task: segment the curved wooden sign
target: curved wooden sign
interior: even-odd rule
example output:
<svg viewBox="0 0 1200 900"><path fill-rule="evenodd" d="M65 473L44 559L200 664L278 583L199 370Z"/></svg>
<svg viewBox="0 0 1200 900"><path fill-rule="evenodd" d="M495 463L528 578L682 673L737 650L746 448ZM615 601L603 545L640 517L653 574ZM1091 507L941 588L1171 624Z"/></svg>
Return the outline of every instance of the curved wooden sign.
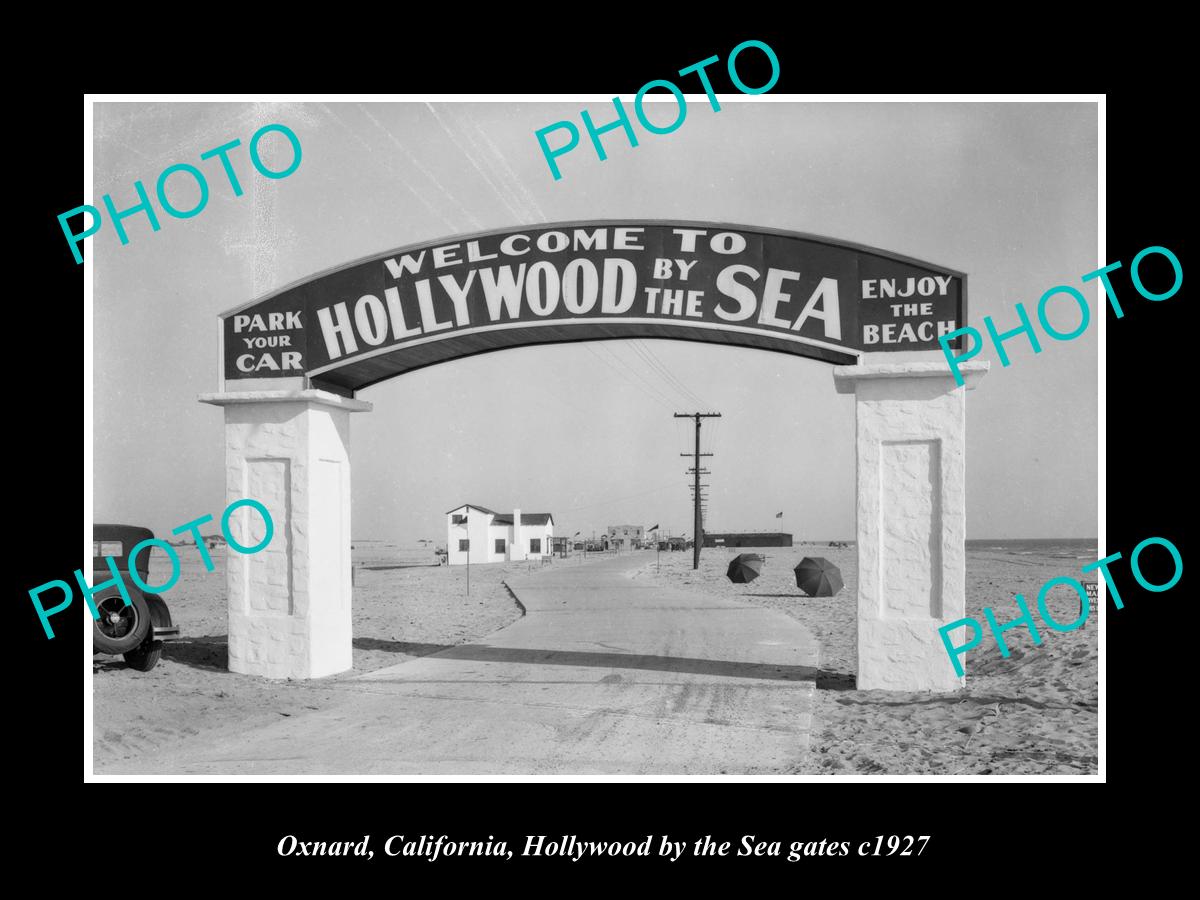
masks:
<svg viewBox="0 0 1200 900"><path fill-rule="evenodd" d="M647 221L592 221L493 231L398 249L332 270L221 315L223 377L229 390L237 380L305 376L313 386L347 394L405 372L477 353L544 343L627 338L663 338L702 341L770 350L842 364L855 363L862 351L941 350L937 338L966 324L966 275L933 264L830 239L766 229L708 223Z"/></svg>

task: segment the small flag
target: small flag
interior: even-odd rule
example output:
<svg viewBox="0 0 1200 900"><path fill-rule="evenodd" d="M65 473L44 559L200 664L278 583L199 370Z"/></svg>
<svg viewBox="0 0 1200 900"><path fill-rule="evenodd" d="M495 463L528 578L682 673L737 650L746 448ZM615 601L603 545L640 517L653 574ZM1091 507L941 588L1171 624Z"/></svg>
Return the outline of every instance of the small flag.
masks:
<svg viewBox="0 0 1200 900"><path fill-rule="evenodd" d="M659 526L660 525L656 524L649 529L647 530L653 531L658 530Z"/></svg>
<svg viewBox="0 0 1200 900"><path fill-rule="evenodd" d="M780 518L783 516L783 512L782 511L778 513L777 512L776 518Z"/></svg>

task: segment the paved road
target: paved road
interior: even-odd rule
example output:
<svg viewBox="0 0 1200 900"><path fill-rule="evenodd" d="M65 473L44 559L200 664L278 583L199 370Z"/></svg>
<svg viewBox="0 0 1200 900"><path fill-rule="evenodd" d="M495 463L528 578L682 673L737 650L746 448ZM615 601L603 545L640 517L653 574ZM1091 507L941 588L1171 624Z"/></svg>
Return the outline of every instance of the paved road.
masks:
<svg viewBox="0 0 1200 900"><path fill-rule="evenodd" d="M647 558L636 554L575 567L563 566L509 581L528 615L477 643L463 645L345 681L346 701L208 746L193 746L173 758L167 771L232 774L680 774L780 772L802 759L808 745L819 646L804 626L780 612L661 586L631 575Z"/></svg>

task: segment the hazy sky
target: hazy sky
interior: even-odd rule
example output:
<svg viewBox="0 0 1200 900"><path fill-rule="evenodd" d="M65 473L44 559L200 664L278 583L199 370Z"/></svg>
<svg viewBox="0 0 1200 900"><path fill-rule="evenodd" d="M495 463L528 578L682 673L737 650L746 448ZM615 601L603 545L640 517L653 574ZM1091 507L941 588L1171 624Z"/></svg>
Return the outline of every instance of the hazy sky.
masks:
<svg viewBox="0 0 1200 900"><path fill-rule="evenodd" d="M1042 292L1098 268L1096 111L1094 104L872 104L726 103L714 114L701 94L678 131L661 137L640 132L636 149L609 136L605 162L583 147L560 159L563 180L553 181L533 134L588 107L597 123L607 121L604 103L96 104L94 116L94 206L110 191L119 209L135 204L134 179L152 189L159 172L175 162L193 163L209 174L209 205L193 219L162 218L156 234L142 215L126 221L130 244L121 246L109 224L86 245L94 256L95 520L149 525L159 533L224 506L223 411L195 398L217 388L217 313L335 265L395 247L471 231L594 218L709 220L809 232L887 249L968 273L970 325L991 313L1002 328L1017 325L1013 305L1022 300L1032 313ZM375 411L352 416L353 536L404 542L445 538L444 512L462 503L554 514L560 535L631 523L692 533L687 467L693 432L671 414L703 408L725 416L705 429L709 490L708 530L788 530L799 538L844 539L854 536L854 397L835 393L831 365L780 354L690 342L644 340L583 343L502 351L419 370L359 392ZM1085 335L1066 344L1047 340L1037 356L1024 341L1009 341L1010 367L1002 369L990 347L981 354L994 368L968 396L968 538L1096 536L1096 316ZM303 144L303 164L285 180L269 181L252 170L245 148L256 128L275 121L292 127ZM231 155L246 193L235 198L213 160L201 164L198 154L236 138L243 144ZM189 207L185 176L170 182L173 202Z"/></svg>

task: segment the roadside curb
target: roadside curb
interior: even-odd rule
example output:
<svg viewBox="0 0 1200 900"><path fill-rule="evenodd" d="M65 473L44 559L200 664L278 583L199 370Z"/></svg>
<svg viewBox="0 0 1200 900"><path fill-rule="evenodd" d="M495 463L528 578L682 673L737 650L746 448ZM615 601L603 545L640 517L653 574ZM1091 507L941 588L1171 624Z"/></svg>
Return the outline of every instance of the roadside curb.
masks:
<svg viewBox="0 0 1200 900"><path fill-rule="evenodd" d="M527 615L527 610L523 603L509 584L507 580L501 582L509 594L520 610L523 617Z"/></svg>

